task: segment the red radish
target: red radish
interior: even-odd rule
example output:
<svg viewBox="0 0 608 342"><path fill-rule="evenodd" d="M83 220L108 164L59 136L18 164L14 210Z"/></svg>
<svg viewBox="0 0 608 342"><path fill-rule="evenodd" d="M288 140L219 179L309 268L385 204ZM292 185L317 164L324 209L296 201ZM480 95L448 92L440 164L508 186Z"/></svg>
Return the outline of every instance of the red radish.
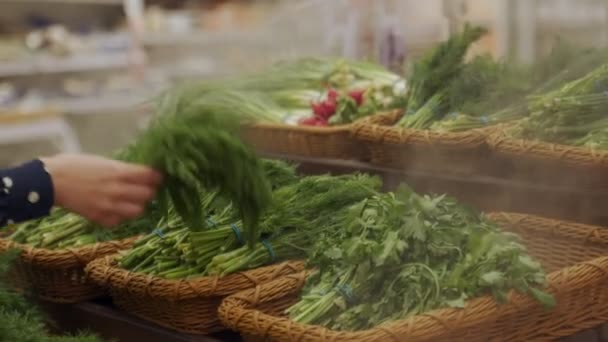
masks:
<svg viewBox="0 0 608 342"><path fill-rule="evenodd" d="M335 89L331 89L331 87L328 91L327 97L332 100L335 101L337 100L339 94L338 93Z"/></svg>
<svg viewBox="0 0 608 342"><path fill-rule="evenodd" d="M358 106L362 105L363 101L364 90L353 90L348 93L349 96L355 101Z"/></svg>
<svg viewBox="0 0 608 342"><path fill-rule="evenodd" d="M312 110L314 114L315 115L322 118L327 119L333 115L335 114L337 105L335 101L331 101L327 100L329 101L319 102L315 102L311 103Z"/></svg>
<svg viewBox="0 0 608 342"><path fill-rule="evenodd" d="M314 114L319 116L323 116L324 114L325 109L323 105L323 102L312 102L311 105L312 110Z"/></svg>
<svg viewBox="0 0 608 342"><path fill-rule="evenodd" d="M333 115L335 114L337 105L335 102L324 101L326 102L321 103L321 105L323 108L323 115L318 115L321 117L325 119L327 119Z"/></svg>

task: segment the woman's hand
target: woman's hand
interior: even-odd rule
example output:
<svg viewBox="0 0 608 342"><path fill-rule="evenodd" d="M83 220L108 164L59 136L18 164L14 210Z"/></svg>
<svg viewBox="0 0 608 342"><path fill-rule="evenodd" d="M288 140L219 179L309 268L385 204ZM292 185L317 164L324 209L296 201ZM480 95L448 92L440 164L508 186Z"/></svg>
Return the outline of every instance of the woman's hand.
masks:
<svg viewBox="0 0 608 342"><path fill-rule="evenodd" d="M155 197L156 191L162 180L161 173L147 167L89 155L71 154L61 154L47 158L40 158L53 181L54 193L54 204L62 207L81 215L90 220L108 227L116 225L125 220L135 218L142 214L147 203Z"/></svg>

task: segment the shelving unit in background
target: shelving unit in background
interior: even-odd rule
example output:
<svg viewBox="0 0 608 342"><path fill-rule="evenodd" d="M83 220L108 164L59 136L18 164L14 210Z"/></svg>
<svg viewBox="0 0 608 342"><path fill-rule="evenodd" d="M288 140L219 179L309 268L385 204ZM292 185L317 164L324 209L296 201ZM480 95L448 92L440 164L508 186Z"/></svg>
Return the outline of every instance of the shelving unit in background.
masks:
<svg viewBox="0 0 608 342"><path fill-rule="evenodd" d="M124 22L124 29L80 34L85 49L64 55L42 52L24 52L15 59L0 59L0 83L4 81L14 85L18 93L25 91L20 99L6 107L0 104L0 133L5 138L0 140L0 145L13 144L23 144L59 137L64 142L58 145L62 151L77 151L81 149L78 136L89 138L90 134L79 130L77 126L84 126L94 131L100 116L107 116L110 120L137 111L141 103L148 99L163 86L163 79L151 79L148 75L137 29L137 23L133 21L132 8L137 6L138 0L0 0L0 22L9 28L28 26L23 23L34 13L48 15L47 20L78 30L84 25L94 27L101 22L105 28L108 22ZM89 83L93 90L88 93L70 93L60 87L64 80ZM3 121L6 111L19 112L23 119L17 124L9 124ZM116 75L121 80L122 86L111 88ZM47 108L53 108L52 120L46 118ZM111 126L123 126L119 119L115 124L108 124L108 130L112 130ZM34 93L34 106L27 101ZM113 140L110 131L108 135L110 144ZM26 38L20 38L23 46ZM92 120L96 123L88 124Z"/></svg>
<svg viewBox="0 0 608 342"><path fill-rule="evenodd" d="M450 26L452 30L456 30L466 22L482 25L490 29L490 35L494 39L489 45L490 49L497 58L513 58L526 63L531 62L549 50L557 38L562 38L575 43L583 47L595 47L608 46L608 2L604 0L582 0L578 1L562 0L442 0L444 8L450 20Z"/></svg>

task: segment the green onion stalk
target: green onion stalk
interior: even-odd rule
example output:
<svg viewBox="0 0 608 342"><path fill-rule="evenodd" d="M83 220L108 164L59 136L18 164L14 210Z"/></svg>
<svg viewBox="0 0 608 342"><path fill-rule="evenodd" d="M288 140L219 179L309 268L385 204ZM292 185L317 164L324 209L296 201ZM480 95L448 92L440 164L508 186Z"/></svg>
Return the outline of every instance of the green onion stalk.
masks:
<svg viewBox="0 0 608 342"><path fill-rule="evenodd" d="M288 90L280 90L275 92L271 92L270 95L271 97L279 106L290 109L310 109L311 102L317 101L324 96L322 92L318 90L308 89L290 89Z"/></svg>
<svg viewBox="0 0 608 342"><path fill-rule="evenodd" d="M531 110L534 111L543 107L545 103L550 102L555 98L563 98L596 93L605 91L608 87L608 63L597 68L580 78L567 83L561 87L557 89L540 96L536 96L531 103Z"/></svg>
<svg viewBox="0 0 608 342"><path fill-rule="evenodd" d="M397 125L401 127L415 129L427 129L436 121L442 118L446 114L443 110L445 109L445 98L442 93L437 93L430 98L427 102L414 113L404 115Z"/></svg>
<svg viewBox="0 0 608 342"><path fill-rule="evenodd" d="M285 111L274 102L267 94L253 90L247 91L230 90L226 89L211 92L202 96L190 104L197 106L198 110L223 113L231 113L240 117L246 120L257 122L280 123L285 115Z"/></svg>
<svg viewBox="0 0 608 342"><path fill-rule="evenodd" d="M149 231L151 226L155 226L159 219L158 212L152 203L149 209L148 214L140 218L122 224L114 230L109 231L94 224L79 215L60 209L53 209L50 215L41 219L22 223L17 225L15 230L8 238L15 242L27 244L36 247L50 249L58 249L70 247L78 247L99 242L110 240L120 239L137 235Z"/></svg>
<svg viewBox="0 0 608 342"><path fill-rule="evenodd" d="M311 232L295 231L291 233L287 232L283 232L274 237L258 243L252 248L244 246L231 251L214 256L206 268L205 273L209 275L218 275L222 276L243 270L251 269L270 264L274 262L293 259L301 259L305 257L307 250L312 243L312 239Z"/></svg>
<svg viewBox="0 0 608 342"><path fill-rule="evenodd" d="M83 218L75 214L68 213L64 214L56 214L60 216L50 217L40 222L34 231L29 231L24 242L35 247L46 248L53 248L66 243L68 241L74 242L73 246L82 245L81 238L85 240L91 230L91 224ZM21 232L18 227L17 230L10 238L16 241L21 240Z"/></svg>
<svg viewBox="0 0 608 342"><path fill-rule="evenodd" d="M284 193L276 196L276 206L265 216L260 224L269 237L263 240L250 249L243 247L214 257L206 269L206 274L214 274L223 275L284 260L301 258L305 258L315 240L325 234L334 234L340 230L341 222L340 212L351 205L376 193L379 185L376 178L360 175L353 176L313 176L303 178L297 186L283 188ZM286 198L288 193L295 193L290 201Z"/></svg>
<svg viewBox="0 0 608 342"><path fill-rule="evenodd" d="M587 135L579 139L572 141L571 144L575 146L589 147L593 149L597 149L601 150L604 149L608 149L608 127L589 132Z"/></svg>
<svg viewBox="0 0 608 342"><path fill-rule="evenodd" d="M584 95L557 98L553 98L541 104L537 99L533 107L539 109L530 114L529 118L523 120L510 131L512 135L529 139L537 139L550 142L572 144L576 145L578 140L582 138L591 132L600 131L608 126L608 119L605 118L605 114L608 109L608 95L601 93L596 94Z"/></svg>
<svg viewBox="0 0 608 342"><path fill-rule="evenodd" d="M580 78L570 82L557 89L544 94L536 94L529 97L529 117L520 121L508 131L514 137L529 139L536 139L549 142L576 145L594 145L592 141L585 140L586 136L592 132L603 130L606 126L605 112L608 108L608 97L605 92L608 88L608 65L602 65Z"/></svg>
<svg viewBox="0 0 608 342"><path fill-rule="evenodd" d="M136 243L134 247L123 255L119 262L122 267L134 271L152 274L171 279L204 275L204 271L211 258L218 254L223 253L242 246L246 243L242 224L239 220L232 205L228 203L223 203L217 193L203 195L204 200L201 205L205 211L214 213L211 217L202 220L198 226L193 226L185 222L173 211L159 224L157 229ZM271 188L276 189L295 183L299 180L295 172L295 166L281 161L271 160L262 160L262 167L264 172L269 179Z"/></svg>
<svg viewBox="0 0 608 342"><path fill-rule="evenodd" d="M245 242L242 235L242 225L239 223L227 223L215 228L201 232L192 232L189 237L186 251L194 255L194 262L201 267L206 267L216 255L231 251L245 245Z"/></svg>
<svg viewBox="0 0 608 342"><path fill-rule="evenodd" d="M433 124L432 129L437 131L456 132L488 126L513 122L528 116L530 112L538 111L548 103L555 101L554 96L558 99L566 96L548 92L559 90L565 84L582 78L598 67L605 59L605 51L589 51L583 57L574 59L574 56L567 56L564 61L563 51L551 55L540 62L538 66L526 71L523 76L520 70L505 68L502 72L508 72L497 80L498 84L506 83L502 88L495 89L493 84L485 84L487 94L483 95L481 99L472 103L473 111L467 110L459 111L455 114L447 115L444 119ZM493 109L502 107L506 107L487 114L488 108L483 109L479 114L475 111L481 106ZM531 109L526 105L527 99L531 100ZM503 99L509 99L513 104L506 104ZM532 104L537 101L536 107ZM510 82L509 77L514 78Z"/></svg>
<svg viewBox="0 0 608 342"><path fill-rule="evenodd" d="M243 77L236 81L238 89L256 89L259 91L275 91L289 89L315 89L319 90L323 88L323 78L332 71L337 60L329 58L303 58L297 60L281 62L266 70L258 74Z"/></svg>
<svg viewBox="0 0 608 342"><path fill-rule="evenodd" d="M118 262L120 266L131 271L151 274L171 279L199 274L203 271L206 264L202 260L208 249L213 248L212 241L208 240L209 244L200 244L201 248L192 248L199 245L192 244L191 238L202 236L209 232L213 232L218 226L222 226L233 219L233 212L229 210L224 210L206 220L205 227L191 227L186 224L176 215L159 224L159 228L154 229L151 233L136 242L132 248L121 256ZM227 245L228 241L221 241L222 245Z"/></svg>
<svg viewBox="0 0 608 342"><path fill-rule="evenodd" d="M300 258L304 256L307 248L323 231L336 230L336 212L341 208L377 192L380 184L378 178L361 175L352 175L335 177L326 175L305 177L295 180L290 178L287 171L292 169L270 164L266 169L276 175L283 173L284 177L276 177L277 183L284 184L273 192L273 204L261 219L259 225L262 236L269 237L251 246L245 246L241 222L233 220L234 215L227 215L223 218L216 217L212 218L215 225L206 229L192 229L184 224L168 223L165 228L148 235L145 239L138 241L135 246L122 257L119 262L122 268L172 279L218 274L226 274L296 257Z"/></svg>
<svg viewBox="0 0 608 342"><path fill-rule="evenodd" d="M474 115L463 113L453 113L446 115L444 119L434 122L430 129L439 132L460 132L474 129L478 129L489 126L509 123L526 117L528 111L525 104L515 104L504 109L488 115Z"/></svg>
<svg viewBox="0 0 608 342"><path fill-rule="evenodd" d="M341 90L358 89L365 89L373 83L382 87L392 88L394 85L403 80L400 76L389 71L380 65L363 61L350 61L342 60L336 62L333 68L329 74L325 76L325 82L330 86Z"/></svg>

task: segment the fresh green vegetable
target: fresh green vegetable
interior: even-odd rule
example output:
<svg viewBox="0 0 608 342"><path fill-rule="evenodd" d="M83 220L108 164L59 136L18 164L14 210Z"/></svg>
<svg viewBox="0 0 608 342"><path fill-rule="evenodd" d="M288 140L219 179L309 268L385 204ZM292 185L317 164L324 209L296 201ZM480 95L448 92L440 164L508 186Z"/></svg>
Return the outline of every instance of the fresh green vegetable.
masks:
<svg viewBox="0 0 608 342"><path fill-rule="evenodd" d="M233 203L243 223L243 235L253 245L258 237L257 222L270 201L270 188L262 166L252 151L242 143L239 134L240 124L248 118L241 112L235 112L233 107L225 105L224 96L239 96L231 93L213 93L200 101L192 103L180 113L167 112L157 116L149 128L140 134L134 143L116 154L119 159L154 167L164 173L164 181L159 192L158 200L142 219L125 225L115 233L105 234L80 217L60 210L34 224L28 223L18 227L13 240L47 248L59 248L79 246L98 241L135 235L155 227L161 214L167 212L171 201L177 214L192 226L204 224L207 213L203 211L205 195L213 193ZM160 105L159 110L166 110L170 107Z"/></svg>
<svg viewBox="0 0 608 342"><path fill-rule="evenodd" d="M512 122L530 115L527 104L527 96L534 96L557 89L568 82L578 79L602 64L606 58L606 50L584 50L563 42L559 41L548 55L529 66L519 65L514 63L496 62L487 56L477 57L465 65L459 77L451 84L448 96L451 100L449 114L443 119L434 123L431 129L439 131L462 131L486 126Z"/></svg>
<svg viewBox="0 0 608 342"><path fill-rule="evenodd" d="M481 28L466 25L462 33L453 36L430 52L430 53L415 64L408 80L409 86L407 109L408 115L398 124L407 128L409 122L419 120L409 118L417 115L417 111L437 93L445 89L453 80L459 76L463 66L465 55L471 44L478 40L486 31ZM441 113L442 109L437 112Z"/></svg>
<svg viewBox="0 0 608 342"><path fill-rule="evenodd" d="M275 261L293 259L305 258L312 244L321 236L327 234L331 235L340 230L342 224L339 213L342 209L374 194L378 191L380 184L378 179L363 175L351 175L347 176L316 176L304 177L297 183L283 188L276 192L274 197L275 205L262 220L260 224L268 237L257 244L251 249L245 247L215 256L207 267L206 273L224 275L234 272L261 266Z"/></svg>
<svg viewBox="0 0 608 342"><path fill-rule="evenodd" d="M604 116L608 108L608 98L605 93L608 89L608 65L603 65L584 76L566 84L560 88L544 94L530 97L529 106L530 116L520 121L509 131L513 136L528 139L536 139L554 143L559 143L580 146L588 146L598 148L604 146L604 132L608 126L608 119Z"/></svg>
<svg viewBox="0 0 608 342"><path fill-rule="evenodd" d="M322 325L331 329L353 331L371 328L380 324L443 307L463 307L467 299L490 293L503 302L509 289L513 289L530 294L548 306L553 304L553 298L540 290L546 280L539 264L532 260L514 235L503 232L471 210L444 196L432 197L418 195L403 186L398 192L378 195L354 205L343 217L341 233L318 240L313 249L308 263L319 271L310 278L302 293L301 300L286 311L291 318L300 323Z"/></svg>
<svg viewBox="0 0 608 342"><path fill-rule="evenodd" d="M194 103L210 111L223 111L228 109L232 112L256 122L298 124L320 126L334 125L349 123L355 120L393 107L398 95L404 93L405 81L395 74L376 64L366 62L327 58L306 58L281 63L267 69L262 72L229 79L209 81L184 85L166 93L157 101L163 113L180 113ZM338 92L342 94L339 101L333 94ZM354 101L350 100L353 93L359 94Z"/></svg>
<svg viewBox="0 0 608 342"><path fill-rule="evenodd" d="M251 247L244 246L241 235L242 227L241 222L231 219L228 210L209 219L214 225L206 229L197 231L169 222L166 229L151 234L139 242L119 260L120 265L129 270L153 274L167 278L180 278L213 274L226 274L296 257L301 258L306 257L306 250L322 233L336 229L335 213L342 208L358 201L376 192L379 187L379 179L362 175L354 175L334 177L325 175L305 177L294 181L289 179L274 191L272 205L260 221L260 226L264 239Z"/></svg>
<svg viewBox="0 0 608 342"><path fill-rule="evenodd" d="M111 230L104 229L90 222L78 215L62 209L53 209L49 216L36 220L26 222L16 225L15 230L9 237L12 240L19 243L27 244L37 247L51 249L71 247L78 247L102 241L121 239L149 232L151 227L155 227L160 219L162 214L153 202L148 208L146 215L139 218L122 224L115 229Z"/></svg>
<svg viewBox="0 0 608 342"><path fill-rule="evenodd" d="M0 327L0 341L13 342L100 342L101 340L93 335L85 334L80 334L73 336L57 336L51 334L45 323L46 317L38 310L34 304L30 302L20 293L14 292L9 285L9 281L8 277L10 268L19 253L17 250L0 255L0 320L2 320Z"/></svg>

